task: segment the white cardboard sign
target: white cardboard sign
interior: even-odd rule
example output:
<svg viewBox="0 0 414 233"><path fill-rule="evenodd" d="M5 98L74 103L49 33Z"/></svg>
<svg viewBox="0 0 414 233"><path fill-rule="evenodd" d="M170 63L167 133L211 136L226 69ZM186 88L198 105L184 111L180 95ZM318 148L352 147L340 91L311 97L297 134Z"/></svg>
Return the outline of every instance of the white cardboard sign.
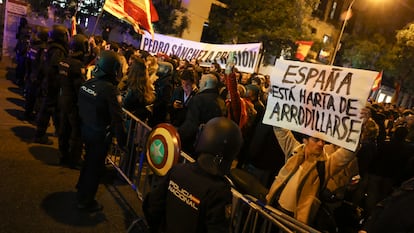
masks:
<svg viewBox="0 0 414 233"><path fill-rule="evenodd" d="M373 83L378 72L309 63L284 60L277 60L275 67L271 73L271 86L269 92L265 115L264 114L263 123L288 129L316 137L353 151L357 148L361 131L362 121L360 118L360 110L365 106Z"/></svg>

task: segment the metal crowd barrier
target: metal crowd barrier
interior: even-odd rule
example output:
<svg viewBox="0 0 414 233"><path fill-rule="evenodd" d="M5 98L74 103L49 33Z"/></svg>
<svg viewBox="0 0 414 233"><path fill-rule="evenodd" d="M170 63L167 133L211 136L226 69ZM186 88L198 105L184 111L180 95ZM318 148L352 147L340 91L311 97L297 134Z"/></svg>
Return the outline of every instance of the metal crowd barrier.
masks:
<svg viewBox="0 0 414 233"><path fill-rule="evenodd" d="M155 175L151 170L146 160L146 148L147 138L150 133L152 128L128 111L123 109L128 132L127 143L128 152L124 153L117 147L115 139L108 155L107 160L117 171L118 175L127 182L142 202L144 195L149 192L152 186L153 178ZM232 192L233 196L233 201L231 221L231 228L229 232L234 233L243 233L252 232L256 233L285 232L303 232L318 233L318 231L305 224L304 224L276 209L263 203L254 197L240 193L233 184ZM132 222L127 232L134 232L142 226L144 222L143 217ZM181 157L180 162L195 162L194 159L184 152L180 152ZM230 182L233 183L231 179L227 177Z"/></svg>
<svg viewBox="0 0 414 233"><path fill-rule="evenodd" d="M317 230L270 206L265 204L261 201L254 197L249 195L243 195L235 189L232 189L233 197L232 227L231 232L238 233L248 233L252 232L263 233L284 232L291 233L295 232L304 233L321 233ZM245 215L237 216L244 212Z"/></svg>

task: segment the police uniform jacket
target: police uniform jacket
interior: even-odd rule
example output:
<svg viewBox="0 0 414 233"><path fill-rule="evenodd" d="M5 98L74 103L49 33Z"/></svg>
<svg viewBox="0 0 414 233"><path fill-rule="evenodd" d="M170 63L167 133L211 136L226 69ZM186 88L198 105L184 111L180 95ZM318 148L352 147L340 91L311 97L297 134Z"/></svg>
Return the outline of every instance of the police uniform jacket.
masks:
<svg viewBox="0 0 414 233"><path fill-rule="evenodd" d="M84 82L79 91L78 105L79 107L79 114L81 119L82 135L85 136L86 134L94 140L103 140L108 132L108 129L112 127L115 132L119 145L121 148L125 146L126 140L125 129L122 116L123 116L121 105L118 99L120 99L120 94L116 86L109 79L103 78L94 78Z"/></svg>
<svg viewBox="0 0 414 233"><path fill-rule="evenodd" d="M62 60L59 64L60 89L59 94L59 101L60 109L66 112L73 109L77 104L78 95L81 84L85 81L85 68L83 63L80 59L73 57L69 57Z"/></svg>
<svg viewBox="0 0 414 233"><path fill-rule="evenodd" d="M31 82L40 81L42 80L44 75L43 70L44 63L46 48L46 43L39 40L33 43L29 50L27 54L28 60L28 68L29 78Z"/></svg>
<svg viewBox="0 0 414 233"><path fill-rule="evenodd" d="M42 84L42 88L44 92L44 96L47 96L47 103L52 105L57 104L58 100L59 88L59 64L68 54L68 49L63 46L57 43L52 42L52 43L48 45L46 56L45 68L45 72L46 76Z"/></svg>
<svg viewBox="0 0 414 233"><path fill-rule="evenodd" d="M167 174L160 185L146 196L144 200L143 207L144 213L152 232L179 233L197 233L212 232L216 233L225 232L229 232L229 219L231 211L231 204L232 196L229 184L223 177L215 176L209 174L200 168L196 162L189 164L179 164L174 166Z"/></svg>
<svg viewBox="0 0 414 233"><path fill-rule="evenodd" d="M298 169L301 164L303 166L303 170L299 178L299 181L297 193L296 208L293 214L296 219L306 224L310 224L312 223L320 205L319 194L320 181L316 165L318 161L325 161L325 181L335 175L343 175L340 171L348 166L349 162L353 160L355 156L355 153L343 148L338 149L328 156L325 152L319 157L308 158L309 163L302 163L305 159L304 150L304 145L301 145L294 137L292 133L288 130L277 127L274 127L274 132L285 155L285 156L289 157L285 165L281 168L272 185L266 198L270 204L274 204L278 201L276 196L278 195L292 176Z"/></svg>

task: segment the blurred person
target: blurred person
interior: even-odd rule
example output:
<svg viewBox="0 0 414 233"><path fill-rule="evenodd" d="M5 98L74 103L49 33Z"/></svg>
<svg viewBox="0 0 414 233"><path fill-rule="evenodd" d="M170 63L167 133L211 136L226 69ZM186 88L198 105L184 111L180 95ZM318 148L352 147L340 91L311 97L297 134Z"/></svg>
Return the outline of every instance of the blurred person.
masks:
<svg viewBox="0 0 414 233"><path fill-rule="evenodd" d="M95 67L95 64L98 56L103 49L104 51L104 45L105 45L104 41L101 36L95 35L93 35L89 37L89 46L88 53L86 56L86 62L87 74L86 76L87 80L91 79L92 77L92 72Z"/></svg>
<svg viewBox="0 0 414 233"><path fill-rule="evenodd" d="M107 25L102 32L102 36L103 40L108 41L109 41L109 37L112 29L111 27Z"/></svg>
<svg viewBox="0 0 414 233"><path fill-rule="evenodd" d="M250 99L245 97L246 90L243 85L237 83L236 76L234 72L227 75L226 85L228 92L226 103L227 111L228 109L227 117L235 122L241 129L244 141L243 148L240 153L237 157L237 167L242 168L244 164L247 157L247 147L254 128L254 124L257 114L253 104Z"/></svg>
<svg viewBox="0 0 414 233"><path fill-rule="evenodd" d="M249 84L249 82L251 74L243 72L241 76L240 83L240 84L245 85Z"/></svg>
<svg viewBox="0 0 414 233"><path fill-rule="evenodd" d="M194 151L194 139L199 129L200 125L207 123L211 118L222 116L226 116L227 109L224 100L220 97L218 93L217 84L218 80L214 75L210 74L203 74L200 80L199 90L197 94L193 96L189 104L184 122L179 126L178 131L182 140L182 147L184 151L190 154Z"/></svg>
<svg viewBox="0 0 414 233"><path fill-rule="evenodd" d="M210 65L209 70L209 72L215 72L220 73L222 72L222 68L221 68L220 64L216 63L218 62L214 62Z"/></svg>
<svg viewBox="0 0 414 233"><path fill-rule="evenodd" d="M77 104L79 91L81 85L86 79L86 71L84 63L84 56L87 52L88 40L83 34L77 34L71 38L69 45L69 56L61 61L59 64L59 77L60 81L59 100L58 104L59 110L59 123L60 121L58 132L59 150L61 154L60 162L62 165L66 165L72 168L76 168L80 163L83 146L81 141L80 122L79 113Z"/></svg>
<svg viewBox="0 0 414 233"><path fill-rule="evenodd" d="M127 74L128 68L128 62L125 56L125 51L123 47L122 49L122 47L118 45L118 50L117 52L120 59L121 65L121 69L122 73L121 77Z"/></svg>
<svg viewBox="0 0 414 233"><path fill-rule="evenodd" d="M246 154L246 162L242 164L244 169L258 178L262 185L269 189L273 182L275 177L285 162L285 157L281 148L273 131L273 127L269 125L263 124L260 120L255 127L252 133L250 140L245 142L247 146ZM237 167L240 167L238 163Z"/></svg>
<svg viewBox="0 0 414 233"><path fill-rule="evenodd" d="M407 117L410 115L414 115L414 113L413 111L409 109L404 109L406 110L402 110L398 118L395 120L393 129L391 131L392 133L391 140L404 141L405 141L406 138L408 134L407 121Z"/></svg>
<svg viewBox="0 0 414 233"><path fill-rule="evenodd" d="M364 125L360 139L360 147L356 154L360 179L356 189L350 192L352 203L364 209L362 216L364 217L369 213L372 207L371 205L376 203L379 195L378 188L382 182L379 179L375 174L376 166L380 164L379 144L377 142L379 132L379 128L375 121L372 118L372 113L371 109L367 108L367 119ZM380 146L384 149L383 145Z"/></svg>
<svg viewBox="0 0 414 233"><path fill-rule="evenodd" d="M200 79L203 72L203 68L200 66L200 62L195 58L193 58L189 61L189 65L193 67L192 68L196 73L196 78L195 82L198 87L199 79Z"/></svg>
<svg viewBox="0 0 414 233"><path fill-rule="evenodd" d="M316 137L305 135L302 140L302 144L294 137L291 131L278 127L274 127L274 133L284 153L286 160L285 165L281 168L272 185L266 198L268 203L274 206L283 212L308 225L314 225L319 208L324 198L320 192L321 188L326 187L331 179L344 182L341 184L335 184L339 187L345 186L354 174L344 173L344 169L348 167L349 163L353 161L355 157L355 153L343 148L334 148L329 151L325 151L326 146L325 141ZM360 115L364 125L368 117L367 109L361 109Z"/></svg>
<svg viewBox="0 0 414 233"><path fill-rule="evenodd" d="M405 117L406 125L408 133L407 134L405 138L405 141L410 142L414 142L414 112L412 111L410 111Z"/></svg>
<svg viewBox="0 0 414 233"><path fill-rule="evenodd" d="M77 190L77 208L82 211L93 212L102 210L103 206L96 201L95 198L98 188L100 179L104 171L105 165L105 161L109 147L112 142L112 134L116 136L118 146L121 150L125 150L126 140L126 133L121 106L121 97L116 85L117 81L116 78L121 69L119 60L117 54L112 51L102 51L99 56L96 66L92 73L93 78L83 83L80 89L78 101L80 120L81 118L81 128L82 140L85 146L85 151L84 162L80 172L79 178L76 186Z"/></svg>
<svg viewBox="0 0 414 233"><path fill-rule="evenodd" d="M154 103L155 97L155 93L152 87L151 82L146 65L145 61L141 58L135 55L131 55L131 62L129 70L127 77L127 91L125 96L123 99L123 107L132 113L136 116L141 120L145 122L149 118L151 113L148 106Z"/></svg>
<svg viewBox="0 0 414 233"><path fill-rule="evenodd" d="M25 104L24 119L31 121L35 119L35 114L38 110L34 108L40 94L40 86L42 82L45 75L44 71L47 44L48 36L48 28L38 27L36 34L32 39L29 50L27 54L27 67L28 71L25 86Z"/></svg>
<svg viewBox="0 0 414 233"><path fill-rule="evenodd" d="M173 85L172 78L174 69L172 63L164 61L158 61L158 69L156 74L158 78L154 83L155 92L156 94L156 98L153 105L153 112L152 116L149 120L149 125L154 126L160 123L168 122L168 112L171 98L173 89Z"/></svg>
<svg viewBox="0 0 414 233"><path fill-rule="evenodd" d="M55 129L59 130L59 125L57 113L58 109L59 83L59 64L63 59L67 57L69 44L68 41L69 33L65 26L61 25L54 25L49 32L49 39L47 47L47 52L45 58L45 75L41 85L41 106L38 114L37 125L34 142L42 144L53 144L46 134L50 119L52 118L55 125Z"/></svg>
<svg viewBox="0 0 414 233"><path fill-rule="evenodd" d="M196 163L184 163L178 164L172 167L159 185L146 196L143 203L143 210L150 228L151 233L163 232L168 233L200 233L204 232L227 233L230 229L230 223L232 196L230 186L224 175L228 174L233 160L240 149L242 142L242 138L240 130L236 124L230 120L223 117L217 117L208 121L202 129L197 141L195 151L198 158Z"/></svg>
<svg viewBox="0 0 414 233"><path fill-rule="evenodd" d="M159 67L158 62L158 61L157 57L149 55L149 56L145 57L147 58L145 59L148 70L148 72L151 84L155 90L154 84L157 80L158 79L157 72Z"/></svg>
<svg viewBox="0 0 414 233"><path fill-rule="evenodd" d="M401 186L396 189L388 196L377 204L375 208L370 216L363 226L359 233L371 233L394 232L414 232L414 221L412 221L412 210L414 207L414 178L411 178L403 183Z"/></svg>
<svg viewBox="0 0 414 233"><path fill-rule="evenodd" d="M394 122L396 118L394 117L396 116L395 113L397 113L393 110L386 107L386 109L384 111L385 119L384 124L386 132L386 140L390 140L391 131L394 126ZM388 106L390 105L385 105Z"/></svg>
<svg viewBox="0 0 414 233"><path fill-rule="evenodd" d="M24 82L26 71L26 63L27 53L30 45L31 35L31 29L26 18L25 17L21 17L16 35L17 42L15 47L14 50L16 54L16 64L17 62L16 71L16 75L15 80L13 80L14 83L20 87L24 87Z"/></svg>
<svg viewBox="0 0 414 233"><path fill-rule="evenodd" d="M178 64L173 73L173 78L174 88L180 86L181 86L181 82L180 77L181 76L183 71L187 69L189 65L189 62L187 60L183 59L176 58L178 59Z"/></svg>
<svg viewBox="0 0 414 233"><path fill-rule="evenodd" d="M371 112L371 117L379 127L379 132L377 138L377 143L380 144L384 143L385 139L386 141L387 132L386 134L385 122L386 118L384 112L383 114L383 109L381 105L376 103L374 103L368 106Z"/></svg>
<svg viewBox="0 0 414 233"><path fill-rule="evenodd" d="M175 88L172 95L170 113L170 120L172 125L178 127L184 122L187 110L188 105L192 97L196 94L198 90L195 81L195 74L193 70L188 70L188 69L181 72L180 77L181 82L181 86Z"/></svg>
<svg viewBox="0 0 414 233"><path fill-rule="evenodd" d="M264 85L266 89L270 87L271 83L270 79L270 75L265 75L264 78L265 76L265 81Z"/></svg>
<svg viewBox="0 0 414 233"><path fill-rule="evenodd" d="M254 106L255 111L256 109L257 114L255 120L255 125L259 122L261 122L263 118L265 111L265 107L261 100L260 99L260 87L256 85L252 84L248 84L250 85L246 85L246 98L248 98Z"/></svg>

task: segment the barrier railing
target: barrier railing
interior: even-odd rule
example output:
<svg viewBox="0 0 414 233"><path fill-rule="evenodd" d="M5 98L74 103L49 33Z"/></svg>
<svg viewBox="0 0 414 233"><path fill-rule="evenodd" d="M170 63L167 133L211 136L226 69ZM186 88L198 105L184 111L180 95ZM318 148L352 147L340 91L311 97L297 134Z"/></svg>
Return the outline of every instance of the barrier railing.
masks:
<svg viewBox="0 0 414 233"><path fill-rule="evenodd" d="M127 152L122 152L117 146L115 140L109 154L107 160L117 171L120 177L128 183L141 201L145 195L153 186L152 182L155 175L151 170L146 160L146 145L148 136L153 128L150 127L127 110L123 109L128 132L127 143ZM263 203L254 197L248 195L244 195L237 190L231 179L227 177L233 185L232 191L233 195L233 204L231 222L231 233L248 232L256 232L263 233L278 232L278 228L284 232L306 232L317 233L318 231L304 224L276 209ZM132 222L127 232L135 232L136 229L142 229L143 217ZM181 162L196 162L193 158L184 152L180 152Z"/></svg>
<svg viewBox="0 0 414 233"><path fill-rule="evenodd" d="M270 206L265 204L256 198L251 196L242 194L235 189L232 189L233 196L236 200L234 204L235 208L233 209L234 213L232 217L232 232L242 233L249 232L258 232L262 233L279 232L275 229L279 229L283 232L298 232L303 233L307 232L312 233L317 233L321 232L317 230ZM238 219L237 215L244 210L242 210L243 204L249 207L244 211L247 216Z"/></svg>

